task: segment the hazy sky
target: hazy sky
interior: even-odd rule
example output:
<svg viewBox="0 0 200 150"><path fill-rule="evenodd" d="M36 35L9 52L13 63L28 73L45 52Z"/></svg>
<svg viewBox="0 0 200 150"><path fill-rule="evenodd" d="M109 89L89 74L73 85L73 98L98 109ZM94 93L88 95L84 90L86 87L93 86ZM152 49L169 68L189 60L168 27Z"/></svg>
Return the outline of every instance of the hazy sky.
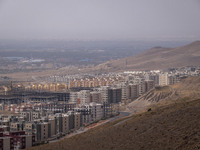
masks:
<svg viewBox="0 0 200 150"><path fill-rule="evenodd" d="M164 38L189 38L200 39L200 0L0 0L0 38L3 39L27 38L34 39L49 39L53 38L73 40L78 40L125 39L138 39L151 38L155 39Z"/></svg>

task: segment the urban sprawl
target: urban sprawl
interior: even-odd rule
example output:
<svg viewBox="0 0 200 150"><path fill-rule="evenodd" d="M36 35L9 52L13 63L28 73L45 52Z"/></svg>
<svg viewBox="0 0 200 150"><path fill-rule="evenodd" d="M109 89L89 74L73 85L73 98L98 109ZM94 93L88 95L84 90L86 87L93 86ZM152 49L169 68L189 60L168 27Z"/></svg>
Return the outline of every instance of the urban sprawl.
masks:
<svg viewBox="0 0 200 150"><path fill-rule="evenodd" d="M174 84L189 76L200 76L200 67L184 67L182 68L172 68L167 72L163 72L159 70L145 71L128 71L120 73L113 73L97 75L77 75L55 76L51 76L47 77L41 81L35 82L18 82L10 81L9 84L0 85L0 112L4 112L0 114L0 149L6 150L23 149L47 142L56 140L73 132L84 129L86 127L101 120L105 120L108 118L115 116L119 114L120 108L125 103L133 101L156 86L165 86Z"/></svg>

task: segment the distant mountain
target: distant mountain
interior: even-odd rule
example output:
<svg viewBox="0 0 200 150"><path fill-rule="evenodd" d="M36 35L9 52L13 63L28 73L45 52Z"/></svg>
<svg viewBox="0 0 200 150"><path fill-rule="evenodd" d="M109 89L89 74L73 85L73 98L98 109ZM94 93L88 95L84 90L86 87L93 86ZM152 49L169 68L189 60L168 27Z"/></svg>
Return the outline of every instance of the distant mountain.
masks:
<svg viewBox="0 0 200 150"><path fill-rule="evenodd" d="M180 47L175 48L171 48L155 47L142 53L138 55L120 59L108 61L108 62L98 65L95 69L95 70L106 71L113 71L134 70L144 70L157 69L161 69L165 70L171 67L179 67L193 65L200 65L200 41L196 41L188 45Z"/></svg>

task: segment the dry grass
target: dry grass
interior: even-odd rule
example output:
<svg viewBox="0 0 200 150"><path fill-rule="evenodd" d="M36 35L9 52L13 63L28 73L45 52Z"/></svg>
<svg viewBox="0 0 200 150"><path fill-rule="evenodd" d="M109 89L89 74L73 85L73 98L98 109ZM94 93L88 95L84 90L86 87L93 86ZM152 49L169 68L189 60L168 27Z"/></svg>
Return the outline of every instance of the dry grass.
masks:
<svg viewBox="0 0 200 150"><path fill-rule="evenodd" d="M101 126L92 129L87 132L72 137L67 139L64 139L56 143L49 144L36 147L30 148L30 150L57 150L55 149L64 150L130 150L166 150L164 149L171 150L175 149L188 150L196 150L200 149L200 120L199 122L200 114L200 95L197 94L193 95L195 93L200 93L199 89L200 77L192 77L194 78L189 78L178 84L170 87L175 89L179 92L177 97L172 96L170 100L160 101L156 104L149 106L141 112L137 114L111 122ZM164 91L168 90L168 87L165 87L158 90ZM188 91L188 94L182 94L183 91ZM151 112L146 110L151 107ZM192 88L194 90L189 90Z"/></svg>
<svg viewBox="0 0 200 150"><path fill-rule="evenodd" d="M169 68L173 66L174 67L181 67L191 65L197 66L200 65L200 57L199 53L200 45L200 41L198 41L182 47L172 48L170 48L172 49L159 47L153 48L138 55L120 59L116 60L112 60L107 62L103 64L98 65L95 70L109 71L130 70L146 70L163 69L167 70Z"/></svg>
<svg viewBox="0 0 200 150"><path fill-rule="evenodd" d="M200 65L200 56L199 52L200 46L200 41L197 41L185 46L176 48L165 48L159 47L153 48L142 53L138 55L120 59L116 60L111 60L102 64L100 64L96 66L91 65L80 68L75 66L68 66L58 69L53 69L34 72L23 72L7 74L2 74L2 76L7 76L16 80L31 80L32 76L37 77L41 77L53 75L60 75L73 74L86 73L90 72L91 73L112 72L115 72L127 70L147 70L164 69L166 70L171 67L181 67L191 65L197 66Z"/></svg>
<svg viewBox="0 0 200 150"><path fill-rule="evenodd" d="M146 150L152 149L154 150L159 149L190 149L194 150L199 148L200 140L200 99L194 100L181 99L177 101L170 104L152 108L152 111L139 114L131 116L131 119L121 124L115 125L119 122L123 120L123 119L92 129L85 133L66 139L60 141L56 143L44 145L38 147L34 147L29 150L40 150L53 150L57 149L70 150L76 150L85 149L89 150L100 149L114 149L118 150L131 149L148 149Z"/></svg>

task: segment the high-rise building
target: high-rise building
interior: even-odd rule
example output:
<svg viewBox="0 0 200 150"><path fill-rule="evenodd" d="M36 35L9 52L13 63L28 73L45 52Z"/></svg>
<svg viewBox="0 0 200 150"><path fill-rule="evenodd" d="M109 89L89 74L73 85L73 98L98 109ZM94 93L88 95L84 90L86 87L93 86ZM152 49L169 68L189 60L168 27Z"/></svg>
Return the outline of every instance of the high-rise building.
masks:
<svg viewBox="0 0 200 150"><path fill-rule="evenodd" d="M90 91L88 90L80 90L82 91L78 92L78 104L84 105L82 104L89 104L90 100Z"/></svg>
<svg viewBox="0 0 200 150"><path fill-rule="evenodd" d="M14 139L11 137L7 137L9 136L5 137L0 137L0 150L14 150Z"/></svg>
<svg viewBox="0 0 200 150"><path fill-rule="evenodd" d="M143 87L144 85L143 89L143 93L147 92L155 86L154 81L152 80L146 80L145 82L144 80Z"/></svg>
<svg viewBox="0 0 200 150"><path fill-rule="evenodd" d="M98 89L101 94L102 102L108 102L108 92L109 86L102 86L102 87Z"/></svg>
<svg viewBox="0 0 200 150"><path fill-rule="evenodd" d="M91 110L91 121L101 120L103 118L104 114L104 109L102 104L98 104L93 102L94 103L90 103L89 106Z"/></svg>
<svg viewBox="0 0 200 150"><path fill-rule="evenodd" d="M92 91L94 92L90 92L90 102L102 103L101 93L100 92Z"/></svg>
<svg viewBox="0 0 200 150"><path fill-rule="evenodd" d="M168 85L168 74L166 73L162 73L164 74L159 74L159 85L164 86L164 85Z"/></svg>
<svg viewBox="0 0 200 150"><path fill-rule="evenodd" d="M117 103L121 102L122 89L120 88L109 88L108 91L108 103Z"/></svg>
<svg viewBox="0 0 200 150"><path fill-rule="evenodd" d="M73 103L76 103L77 105L78 93L79 92L70 92L70 100L69 101Z"/></svg>
<svg viewBox="0 0 200 150"><path fill-rule="evenodd" d="M129 84L127 87L127 98L133 100L137 98L138 96L139 98L139 84Z"/></svg>
<svg viewBox="0 0 200 150"><path fill-rule="evenodd" d="M36 137L37 141L43 141L47 140L50 136L51 135L50 128L50 123L46 122L42 122L44 123L40 123L36 124Z"/></svg>
<svg viewBox="0 0 200 150"><path fill-rule="evenodd" d="M180 80L181 79L177 76L173 75L169 76L168 77L168 84L171 85L178 83Z"/></svg>

